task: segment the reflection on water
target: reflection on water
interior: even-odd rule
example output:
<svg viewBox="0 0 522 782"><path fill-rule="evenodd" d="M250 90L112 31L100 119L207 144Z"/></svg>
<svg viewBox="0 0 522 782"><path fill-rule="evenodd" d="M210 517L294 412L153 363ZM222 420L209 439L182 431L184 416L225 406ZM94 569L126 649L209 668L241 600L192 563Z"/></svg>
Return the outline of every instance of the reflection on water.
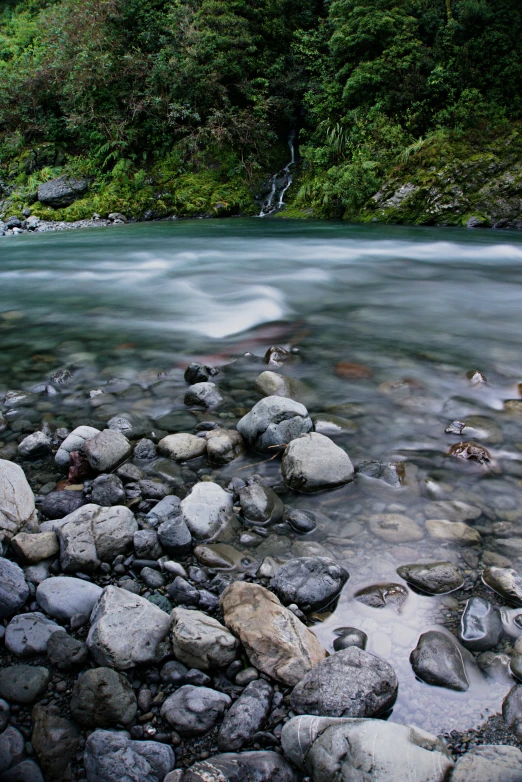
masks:
<svg viewBox="0 0 522 782"><path fill-rule="evenodd" d="M454 631L468 597L480 593L503 607L504 603L479 582L482 563L513 562L522 556L522 516L519 511L522 473L522 419L504 412L504 401L520 397L517 385L522 379L522 243L519 234L273 221L227 220L130 225L114 228L2 239L0 245L0 390L34 387L59 366L74 370L74 384L58 397L40 397L34 405L14 411L4 443L40 425L44 415L53 425L102 424L114 414L133 411L161 430L191 430L205 415L184 410L182 367L195 358L221 366L249 350L259 356L273 343L299 347L299 355L283 371L306 384L309 411L343 418L336 438L356 464L368 459L406 462L406 485L398 489L363 475L344 489L311 497L289 494L281 484L279 461L250 455L219 471L219 476L248 476L256 469L295 507L320 510L326 517L314 532L304 537L276 529L249 553L258 560L316 553L335 557L351 574L335 612L315 627L318 635L330 650L336 627L353 625L369 634L368 650L389 659L401 680L398 700L390 719L435 731L472 728L497 711L512 679L488 680L468 654L469 693L456 693L417 682L408 660L420 633L437 626ZM431 597L410 593L402 613L362 605L352 597L360 587L383 581L403 583L395 572L399 565L448 559L462 567L465 587L449 596ZM263 365L254 359L243 359L216 377L226 400L217 420L231 427L259 398L253 384ZM461 501L472 508L463 519L482 536L480 545L461 546L431 536L425 521L443 518L439 501ZM489 449L497 468L486 472L448 457L449 446L463 438L444 431L454 420L465 423L471 436ZM373 518L384 513L405 515L420 529L420 539L386 540L376 534ZM479 368L489 383L472 386L465 372ZM509 650L514 638L506 636L498 651ZM88 393L92 388L105 391L91 400ZM115 376L122 382L105 385Z"/></svg>

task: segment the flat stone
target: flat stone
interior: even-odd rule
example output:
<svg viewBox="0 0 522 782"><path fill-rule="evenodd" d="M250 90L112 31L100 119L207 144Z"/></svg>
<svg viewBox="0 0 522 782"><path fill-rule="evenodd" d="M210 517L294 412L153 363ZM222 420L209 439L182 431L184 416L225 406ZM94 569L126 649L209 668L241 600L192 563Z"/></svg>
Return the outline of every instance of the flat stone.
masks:
<svg viewBox="0 0 522 782"><path fill-rule="evenodd" d="M233 501L232 495L222 489L218 484L211 482L202 482L196 484L189 495L181 502L181 510L183 519L193 537L198 540L207 540L215 536L226 524L232 515Z"/></svg>
<svg viewBox="0 0 522 782"><path fill-rule="evenodd" d="M459 588L463 585L464 581L460 568L456 565L450 562L443 561L424 564L403 565L397 569L398 575L414 587L428 594L445 594L453 591Z"/></svg>
<svg viewBox="0 0 522 782"><path fill-rule="evenodd" d="M55 532L50 531L48 532L32 533L20 532L11 539L11 545L15 553L24 561L28 563L34 563L54 556L59 550L59 544L57 536Z"/></svg>
<svg viewBox="0 0 522 782"><path fill-rule="evenodd" d="M241 641L251 664L257 669L288 686L294 686L310 670L327 656L326 650L322 647L315 635L288 609L281 605L276 596L261 586L241 581L236 581L227 587L221 596L220 604L223 611L225 624Z"/></svg>
<svg viewBox="0 0 522 782"><path fill-rule="evenodd" d="M458 758L451 777L451 782L519 782L522 778L522 753L518 747L497 745L483 745L476 747L472 747L463 755Z"/></svg>
<svg viewBox="0 0 522 782"><path fill-rule="evenodd" d="M131 722L137 713L137 703L134 691L125 676L107 667L100 667L85 671L75 682L70 703L71 716L81 724L88 727L110 727Z"/></svg>
<svg viewBox="0 0 522 782"><path fill-rule="evenodd" d="M50 636L61 627L37 611L16 616L10 622L5 631L5 643L7 650L19 657L30 657L46 653L47 645Z"/></svg>
<svg viewBox="0 0 522 782"><path fill-rule="evenodd" d="M239 501L243 515L250 522L257 524L265 524L274 523L280 520L283 514L284 508L284 504L277 494L270 488L257 483L254 483L242 488L239 493Z"/></svg>
<svg viewBox="0 0 522 782"><path fill-rule="evenodd" d="M301 557L287 561L278 571L270 583L271 588L276 594L284 605L297 604L301 610L306 612L318 610L330 604L339 594L349 577L348 572L343 568L330 559L321 557Z"/></svg>
<svg viewBox="0 0 522 782"><path fill-rule="evenodd" d="M34 496L21 467L10 461L0 459L0 533L10 539L26 526L35 520L35 511Z"/></svg>
<svg viewBox="0 0 522 782"><path fill-rule="evenodd" d="M67 572L79 570L92 571L103 561L111 560L119 554L128 552L132 547L134 534L139 527L131 510L123 505L106 508L92 504L87 504L65 518L57 531L60 544L60 561L63 570Z"/></svg>
<svg viewBox="0 0 522 782"><path fill-rule="evenodd" d="M99 665L123 670L142 664L152 664L158 662L165 652L165 643L170 625L169 617L166 613L146 599L117 587L109 586L104 591L94 608L91 617L91 626L87 639L87 645L94 659Z"/></svg>
<svg viewBox="0 0 522 782"><path fill-rule="evenodd" d="M362 475L375 480L379 480L393 487L398 488L404 484L406 476L404 462L382 462L373 460L359 463L356 471L358 475Z"/></svg>
<svg viewBox="0 0 522 782"><path fill-rule="evenodd" d="M199 382L190 386L185 395L184 400L185 405L190 406L195 406L207 408L211 408L215 407L221 403L223 399L216 385L211 382Z"/></svg>
<svg viewBox="0 0 522 782"><path fill-rule="evenodd" d="M214 465L223 465L229 463L243 454L246 449L245 441L239 432L235 430L216 429L206 433L207 454L209 462Z"/></svg>
<svg viewBox="0 0 522 782"><path fill-rule="evenodd" d="M37 705L33 708L31 717L33 726L31 742L41 767L48 780L55 780L59 782L64 779L66 771L69 765L75 758L80 748L80 733L77 725L70 720L66 719L61 715L58 707Z"/></svg>
<svg viewBox="0 0 522 782"><path fill-rule="evenodd" d="M473 651L483 651L491 649L497 645L503 633L500 611L483 598L474 596L468 601L462 615L458 635L459 639L464 646Z"/></svg>
<svg viewBox="0 0 522 782"><path fill-rule="evenodd" d="M40 457L50 453L52 448L52 439L48 435L40 431L29 435L22 440L18 446L18 454L23 458L31 458Z"/></svg>
<svg viewBox="0 0 522 782"><path fill-rule="evenodd" d="M17 565L6 558L0 557L0 618L8 618L23 608L30 594L28 585L25 579L23 570Z"/></svg>
<svg viewBox="0 0 522 782"><path fill-rule="evenodd" d="M358 427L353 421L339 416L323 413L312 416L314 431L321 434L332 437L344 434L353 434L358 431Z"/></svg>
<svg viewBox="0 0 522 782"><path fill-rule="evenodd" d="M415 521L406 516L396 513L386 513L384 514L377 514L370 517L369 524L372 533L384 540L391 543L398 543L411 542L421 540L424 536L423 530Z"/></svg>
<svg viewBox="0 0 522 782"><path fill-rule="evenodd" d="M86 776L88 782L156 782L163 782L167 773L175 767L175 755L171 747L166 744L154 741L134 741L128 738L128 734L122 732L99 730L93 732L87 739L84 758Z"/></svg>
<svg viewBox="0 0 522 782"><path fill-rule="evenodd" d="M176 779L165 779L165 782L233 782L241 780L256 782L300 782L301 778L283 756L273 751L251 751L238 753L226 753L214 756L207 760L195 763L184 774L182 778Z"/></svg>
<svg viewBox="0 0 522 782"><path fill-rule="evenodd" d="M438 631L428 631L420 636L417 646L410 655L410 661L416 675L421 679L429 684L459 691L468 691L469 685L462 656L457 644L450 636Z"/></svg>
<svg viewBox="0 0 522 782"><path fill-rule="evenodd" d="M304 774L310 775L315 782L332 782L336 779L359 782L446 782L453 765L453 759L443 743L435 736L415 727L373 719L315 717L306 715L295 717L285 724L281 736L282 745L285 755Z"/></svg>
<svg viewBox="0 0 522 782"><path fill-rule="evenodd" d="M439 518L454 522L462 522L473 521L480 517L482 512L480 508L461 501L453 500L443 500L430 503L424 508L428 518Z"/></svg>
<svg viewBox="0 0 522 782"><path fill-rule="evenodd" d="M437 540L448 541L464 546L477 545L481 540L481 536L478 530L472 528L462 522L452 522L448 520L440 519L428 519L426 522L426 527L431 537Z"/></svg>
<svg viewBox="0 0 522 782"><path fill-rule="evenodd" d="M207 447L206 440L192 434L182 433L168 435L158 442L158 449L160 453L168 457L177 461L185 461L202 456L206 453Z"/></svg>
<svg viewBox="0 0 522 782"><path fill-rule="evenodd" d="M256 732L260 730L269 714L272 703L273 689L269 683L262 679L258 679L248 684L237 700L233 704L225 716L218 735L218 747L222 752L238 751L251 742Z"/></svg>
<svg viewBox="0 0 522 782"><path fill-rule="evenodd" d="M502 706L502 716L508 728L520 739L522 739L522 685L516 684L509 692L504 699Z"/></svg>
<svg viewBox="0 0 522 782"><path fill-rule="evenodd" d="M482 574L482 579L484 584L515 606L522 606L522 577L518 572L511 568L492 567L485 568Z"/></svg>
<svg viewBox="0 0 522 782"><path fill-rule="evenodd" d="M229 665L236 657L239 644L235 637L219 622L200 611L191 610L181 607L176 607L171 614L171 638L174 654L178 660L188 666L202 670Z"/></svg>
<svg viewBox="0 0 522 782"><path fill-rule="evenodd" d="M68 491L54 491L49 493L44 499L41 506L42 515L46 518L52 520L57 519L61 519L73 512L83 505L87 504L87 500L83 496L82 492L66 490Z"/></svg>
<svg viewBox="0 0 522 782"><path fill-rule="evenodd" d="M286 485L296 491L310 493L338 487L347 483L353 479L354 469L348 454L332 442L328 437L314 432L310 432L295 439L288 445L283 454L281 469Z"/></svg>
<svg viewBox="0 0 522 782"><path fill-rule="evenodd" d="M100 432L93 437L85 441L83 449L88 461L92 468L101 473L109 472L114 469L131 456L132 450L131 444L125 436L119 432L109 429Z"/></svg>
<svg viewBox="0 0 522 782"><path fill-rule="evenodd" d="M381 608L390 607L395 609L400 614L408 596L408 590L400 584L388 583L368 586L357 591L354 595L355 599L365 605L375 608Z"/></svg>
<svg viewBox="0 0 522 782"><path fill-rule="evenodd" d="M351 646L332 655L319 663L301 679L292 692L290 703L295 713L340 717L373 717L385 712L394 704L398 688L398 680L392 667L385 661L355 646Z"/></svg>
<svg viewBox="0 0 522 782"><path fill-rule="evenodd" d="M76 615L80 614L89 617L93 608L103 591L101 587L94 583L77 578L65 576L58 576L52 578L48 578L39 585L36 592L36 599L41 608L51 617L68 622Z"/></svg>
<svg viewBox="0 0 522 782"><path fill-rule="evenodd" d="M203 734L213 728L223 715L225 711L231 704L231 698L226 694L204 687L199 687L191 685L184 685L166 699L161 709L161 715L174 729L182 735L194 736Z"/></svg>
<svg viewBox="0 0 522 782"><path fill-rule="evenodd" d="M0 669L0 696L11 703L17 703L23 705L29 705L43 695L50 681L50 674L48 669L44 667L36 667L23 664L13 665Z"/></svg>
<svg viewBox="0 0 522 782"><path fill-rule="evenodd" d="M277 396L269 396L257 403L237 424L237 429L252 449L258 452L272 454L281 449L297 437L312 430L313 424L306 408L301 404L293 400Z"/></svg>

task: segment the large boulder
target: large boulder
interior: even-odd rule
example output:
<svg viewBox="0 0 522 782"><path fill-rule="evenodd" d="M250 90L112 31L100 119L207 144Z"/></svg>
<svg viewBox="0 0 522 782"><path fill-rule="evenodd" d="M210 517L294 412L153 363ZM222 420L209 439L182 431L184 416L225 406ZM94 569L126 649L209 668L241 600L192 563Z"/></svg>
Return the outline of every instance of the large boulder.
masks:
<svg viewBox="0 0 522 782"><path fill-rule="evenodd" d="M184 685L166 699L161 709L161 715L173 728L181 734L190 736L201 735L213 728L223 715L225 711L231 704L231 698L224 693L202 686Z"/></svg>
<svg viewBox="0 0 522 782"><path fill-rule="evenodd" d="M68 176L61 176L38 186L38 199L42 204L56 208L62 208L71 205L75 200L83 195L88 189L89 185L87 180L75 178Z"/></svg>
<svg viewBox="0 0 522 782"><path fill-rule="evenodd" d="M71 714L76 721L88 727L110 727L131 722L136 715L137 707L136 696L126 677L110 668L104 667L86 670L75 682L70 705Z"/></svg>
<svg viewBox="0 0 522 782"><path fill-rule="evenodd" d="M237 429L253 450L262 453L273 453L283 448L291 441L303 434L311 431L314 426L305 406L288 398L276 396L268 396L257 403L237 424Z"/></svg>
<svg viewBox="0 0 522 782"><path fill-rule="evenodd" d="M221 597L220 603L223 611L225 624L241 641L252 665L276 680L288 686L295 686L305 674L327 656L326 650L322 647L315 635L288 609L281 605L277 597L266 589L258 585L240 581L236 581L227 587Z"/></svg>
<svg viewBox="0 0 522 782"><path fill-rule="evenodd" d="M9 617L21 610L25 604L29 596L29 587L25 579L23 570L18 565L3 557L0 557L0 619Z"/></svg>
<svg viewBox="0 0 522 782"><path fill-rule="evenodd" d="M224 753L194 764L184 773L181 782L298 782L301 778L283 756L273 751L251 751L239 753Z"/></svg>
<svg viewBox="0 0 522 782"><path fill-rule="evenodd" d="M193 537L198 540L207 540L215 536L226 524L232 515L233 503L233 498L231 494L223 490L218 484L211 482L202 482L196 484L189 495L181 502L181 510L183 519Z"/></svg>
<svg viewBox="0 0 522 782"><path fill-rule="evenodd" d="M173 650L176 658L187 666L204 670L215 667L227 666L235 659L238 646L238 641L221 623L201 611L191 610L178 606L171 612L171 621L172 625L171 638Z"/></svg>
<svg viewBox="0 0 522 782"><path fill-rule="evenodd" d="M132 548L134 533L139 529L133 513L126 506L103 507L89 503L66 517L57 530L60 543L60 559L63 571L93 570L103 561L110 560L119 554L124 553Z"/></svg>
<svg viewBox="0 0 522 782"><path fill-rule="evenodd" d="M132 447L128 439L121 432L109 429L105 429L97 434L93 437L85 441L83 448L88 461L91 467L98 472L102 473L109 472L117 467L131 455L132 451Z"/></svg>
<svg viewBox="0 0 522 782"><path fill-rule="evenodd" d="M271 581L270 585L284 605L297 604L302 611L313 611L325 607L337 597L349 577L348 572L332 560L324 557L299 557L288 561L280 568L275 576Z"/></svg>
<svg viewBox="0 0 522 782"><path fill-rule="evenodd" d="M286 484L292 489L305 493L309 493L339 487L351 481L354 475L354 468L348 455L327 437L315 432L310 432L299 437L291 442L285 450L282 461L281 470Z"/></svg>
<svg viewBox="0 0 522 782"><path fill-rule="evenodd" d="M34 496L21 467L10 461L0 459L0 534L10 539L26 526L35 521L35 507Z"/></svg>
<svg viewBox="0 0 522 782"><path fill-rule="evenodd" d="M291 706L295 713L337 717L373 717L387 711L395 701L398 688L398 680L392 667L385 661L355 646L351 646L332 655L319 663L301 679L294 689L291 696Z"/></svg>
<svg viewBox="0 0 522 782"><path fill-rule="evenodd" d="M308 715L295 717L284 726L281 737L284 753L303 774L310 775L315 782L337 782L341 780L362 782L446 782L454 761L445 746L437 737L415 727L373 719L315 717Z"/></svg>
<svg viewBox="0 0 522 782"><path fill-rule="evenodd" d="M78 578L61 576L45 579L36 589L36 598L39 605L48 615L60 620L68 622L76 615L81 615L89 617L94 605L101 595L103 588L91 582Z"/></svg>
<svg viewBox="0 0 522 782"><path fill-rule="evenodd" d="M156 782L163 782L165 776L175 767L175 756L171 747L166 744L154 741L132 741L125 732L96 730L89 737L86 743L84 759L86 775L88 782Z"/></svg>
<svg viewBox="0 0 522 782"><path fill-rule="evenodd" d="M169 615L146 599L115 586L108 586L93 609L91 617L91 626L87 639L87 644L94 659L99 665L123 670L142 664L153 664L163 657L167 647L164 643L168 635L170 624Z"/></svg>

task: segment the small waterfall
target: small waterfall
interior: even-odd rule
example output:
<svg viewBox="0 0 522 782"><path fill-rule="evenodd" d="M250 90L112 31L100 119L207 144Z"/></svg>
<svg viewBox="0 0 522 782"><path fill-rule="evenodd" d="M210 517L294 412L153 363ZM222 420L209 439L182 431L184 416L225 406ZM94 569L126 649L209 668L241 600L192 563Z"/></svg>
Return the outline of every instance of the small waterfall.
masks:
<svg viewBox="0 0 522 782"><path fill-rule="evenodd" d="M272 176L270 183L270 192L262 204L260 214L257 216L262 217L269 216L284 206L284 195L292 183L293 177L289 168L295 164L295 151L294 147L295 133L293 130L289 136L288 143L292 157L285 167Z"/></svg>

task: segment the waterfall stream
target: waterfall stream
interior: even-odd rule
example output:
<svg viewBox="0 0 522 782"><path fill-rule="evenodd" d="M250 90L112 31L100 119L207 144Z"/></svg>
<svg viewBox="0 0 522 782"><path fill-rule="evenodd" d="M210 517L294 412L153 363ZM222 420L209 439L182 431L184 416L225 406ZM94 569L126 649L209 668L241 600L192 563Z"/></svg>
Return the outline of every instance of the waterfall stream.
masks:
<svg viewBox="0 0 522 782"><path fill-rule="evenodd" d="M284 203L284 196L286 192L292 184L293 178L290 168L295 164L295 151L294 147L295 133L296 132L292 131L287 142L291 152L291 158L285 167L273 175L270 181L270 191L267 197L263 202L258 217L264 217L272 214L283 207Z"/></svg>

